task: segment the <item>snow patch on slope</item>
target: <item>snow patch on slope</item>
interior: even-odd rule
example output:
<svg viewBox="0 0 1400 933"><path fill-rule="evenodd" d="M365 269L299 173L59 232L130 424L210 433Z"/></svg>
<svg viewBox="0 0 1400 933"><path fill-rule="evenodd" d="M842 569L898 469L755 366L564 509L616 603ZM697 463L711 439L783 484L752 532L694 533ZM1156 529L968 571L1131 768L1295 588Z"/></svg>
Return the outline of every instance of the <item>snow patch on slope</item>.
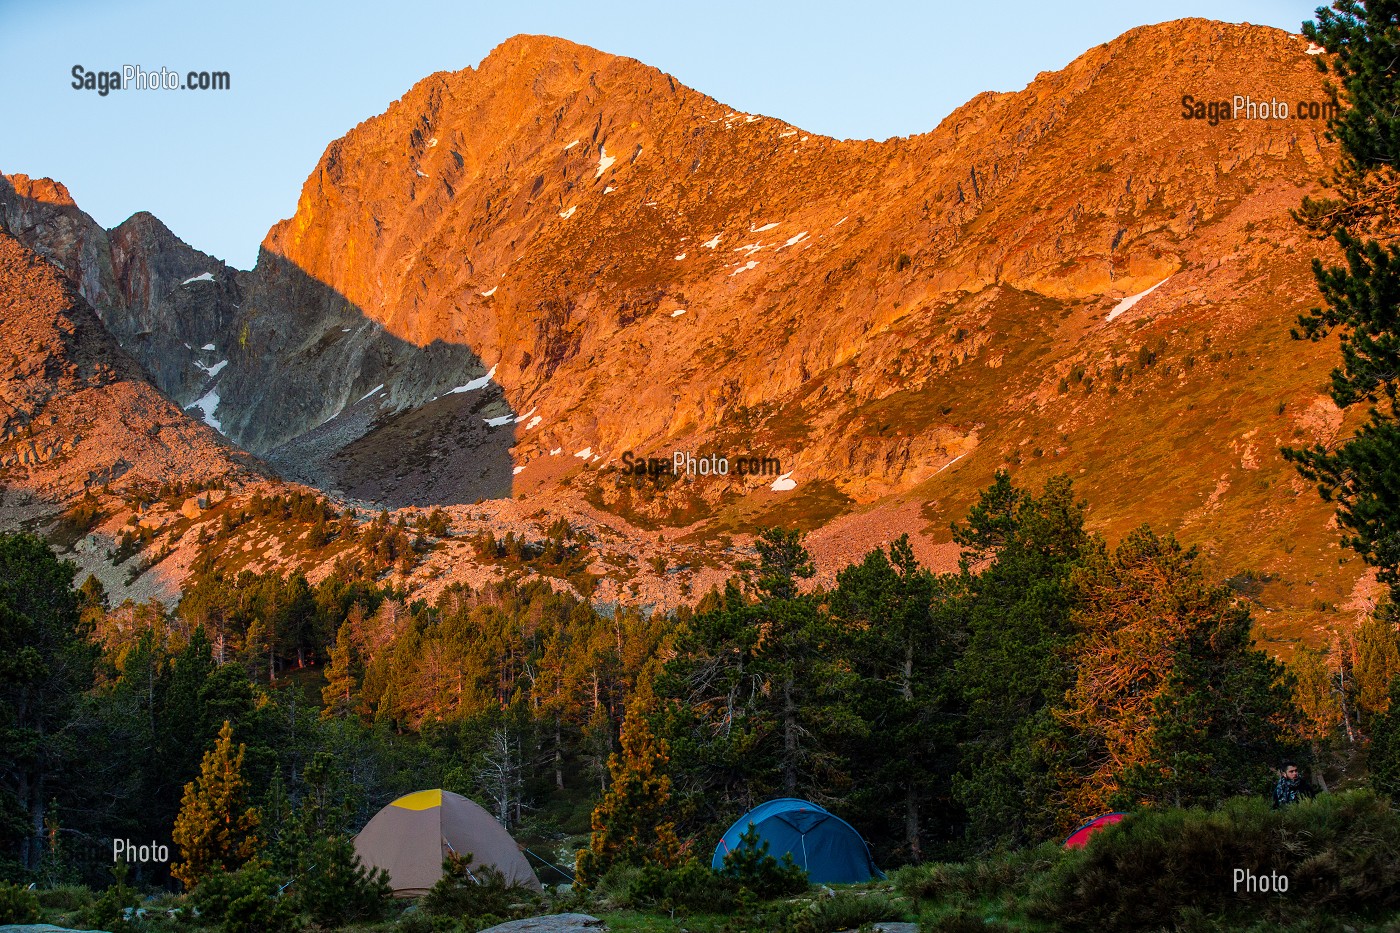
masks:
<svg viewBox="0 0 1400 933"><path fill-rule="evenodd" d="M615 163L617 157L607 156L605 146L600 146L600 156L595 178L601 178L602 174Z"/></svg>
<svg viewBox="0 0 1400 933"><path fill-rule="evenodd" d="M463 385L452 389L447 394L458 394L485 388L492 380L496 371L497 367L493 366L487 374L481 377L474 379Z"/></svg>
<svg viewBox="0 0 1400 933"><path fill-rule="evenodd" d="M941 467L936 471L934 475L942 472L963 458L967 454L960 454Z"/></svg>
<svg viewBox="0 0 1400 933"><path fill-rule="evenodd" d="M1149 295L1172 277L1171 275L1144 291L1124 298L1117 303L1107 316L1107 320L1111 321L1132 308L1144 298Z"/></svg>
<svg viewBox="0 0 1400 933"><path fill-rule="evenodd" d="M222 426L220 420L215 415L220 403L220 399L217 387L212 387L206 394L195 402L189 407L199 409L202 414L202 420L215 430L222 434Z"/></svg>

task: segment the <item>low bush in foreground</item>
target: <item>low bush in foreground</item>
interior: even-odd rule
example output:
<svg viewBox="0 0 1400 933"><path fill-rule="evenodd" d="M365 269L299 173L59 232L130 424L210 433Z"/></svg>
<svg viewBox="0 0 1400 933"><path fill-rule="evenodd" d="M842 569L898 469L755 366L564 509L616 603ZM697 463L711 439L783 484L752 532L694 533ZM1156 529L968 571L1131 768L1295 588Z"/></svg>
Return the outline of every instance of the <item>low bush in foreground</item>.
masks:
<svg viewBox="0 0 1400 933"><path fill-rule="evenodd" d="M498 869L491 865L472 866L472 855L459 856L452 852L444 863L444 873L423 901L423 913L432 917L451 918L481 927L533 915L540 905L541 898L534 890L510 884Z"/></svg>
<svg viewBox="0 0 1400 933"><path fill-rule="evenodd" d="M795 864L792 854L787 852L779 859L770 854L768 841L760 839L757 829L751 824L741 836L739 845L725 856L719 874L762 899L768 899L799 894L807 890L809 885L807 872Z"/></svg>
<svg viewBox="0 0 1400 933"><path fill-rule="evenodd" d="M210 927L224 933L261 933L272 930L294 930L301 924L289 897L282 896L280 881L266 865L254 859L231 873L218 868L202 880L192 893L192 903L200 915L201 926Z"/></svg>
<svg viewBox="0 0 1400 933"><path fill-rule="evenodd" d="M890 898L880 893L861 893L842 891L831 897L822 897L807 904L795 907L787 917L784 926L785 933L837 933L841 931L858 929L864 925L884 921L897 921L903 919L903 909Z"/></svg>
<svg viewBox="0 0 1400 933"><path fill-rule="evenodd" d="M960 864L937 864L905 868L894 877L901 892L933 908L934 929L958 930L973 921L962 914L1014 918L1067 930L1112 931L1250 929L1334 929L1341 918L1375 922L1391 921L1400 906L1400 815L1386 798L1362 790L1326 795L1277 811L1261 798L1233 798L1210 812L1201 808L1145 810L1094 836L1086 848L1067 852L1054 844ZM1287 891L1270 891L1281 877Z"/></svg>
<svg viewBox="0 0 1400 933"><path fill-rule="evenodd" d="M1218 918L1265 918L1282 922L1314 917L1375 916L1400 906L1400 816L1387 800L1367 790L1318 797L1277 811L1261 798L1235 798L1213 811L1175 809L1143 812L1120 824L1119 831L1100 833L1088 847L1057 862L1033 891L1028 905L1032 914L1074 929L1115 930L1157 929L1172 918L1196 913ZM1249 878L1286 878L1287 892L1250 891Z"/></svg>
<svg viewBox="0 0 1400 933"><path fill-rule="evenodd" d="M675 868L666 868L658 865L634 866L617 866L604 875L600 883L600 893L623 906L635 908L685 912L730 913L737 907L740 886L735 880L718 874L708 867L691 860Z"/></svg>
<svg viewBox="0 0 1400 933"><path fill-rule="evenodd" d="M0 923L29 923L39 920L39 899L35 893L15 884L0 883Z"/></svg>

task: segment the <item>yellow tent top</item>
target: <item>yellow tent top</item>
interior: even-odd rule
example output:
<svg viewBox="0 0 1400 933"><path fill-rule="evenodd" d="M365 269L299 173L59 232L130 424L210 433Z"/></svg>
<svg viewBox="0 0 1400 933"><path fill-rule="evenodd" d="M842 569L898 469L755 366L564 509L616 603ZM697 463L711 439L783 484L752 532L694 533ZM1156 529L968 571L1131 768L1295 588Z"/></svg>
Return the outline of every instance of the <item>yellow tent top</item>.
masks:
<svg viewBox="0 0 1400 933"><path fill-rule="evenodd" d="M442 806L442 792L439 788L411 793L395 800L389 805L408 810L425 810Z"/></svg>

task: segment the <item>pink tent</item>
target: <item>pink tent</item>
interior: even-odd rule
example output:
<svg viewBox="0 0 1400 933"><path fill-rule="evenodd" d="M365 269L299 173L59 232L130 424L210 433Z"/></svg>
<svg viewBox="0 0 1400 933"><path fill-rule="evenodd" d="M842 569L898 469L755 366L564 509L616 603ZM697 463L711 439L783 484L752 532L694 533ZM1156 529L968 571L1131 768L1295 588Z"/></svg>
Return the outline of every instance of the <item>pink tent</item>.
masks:
<svg viewBox="0 0 1400 933"><path fill-rule="evenodd" d="M1100 816L1086 823L1074 831L1064 842L1064 848L1079 848L1085 846L1093 834L1123 820L1126 814L1121 812L1112 812Z"/></svg>

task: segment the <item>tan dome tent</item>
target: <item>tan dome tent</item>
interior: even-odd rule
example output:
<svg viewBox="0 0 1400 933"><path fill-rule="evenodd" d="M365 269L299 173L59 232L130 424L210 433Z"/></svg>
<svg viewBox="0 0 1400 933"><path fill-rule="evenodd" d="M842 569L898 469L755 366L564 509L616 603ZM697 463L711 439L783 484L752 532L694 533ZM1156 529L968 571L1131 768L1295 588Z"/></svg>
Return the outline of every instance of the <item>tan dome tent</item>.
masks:
<svg viewBox="0 0 1400 933"><path fill-rule="evenodd" d="M492 866L500 870L508 882L541 891L540 882L508 832L480 805L455 793L439 790L425 790L401 797L380 810L354 839L355 848L364 865L387 870L395 896L413 896L425 894L443 874L442 864L448 853L473 854L472 866Z"/></svg>

